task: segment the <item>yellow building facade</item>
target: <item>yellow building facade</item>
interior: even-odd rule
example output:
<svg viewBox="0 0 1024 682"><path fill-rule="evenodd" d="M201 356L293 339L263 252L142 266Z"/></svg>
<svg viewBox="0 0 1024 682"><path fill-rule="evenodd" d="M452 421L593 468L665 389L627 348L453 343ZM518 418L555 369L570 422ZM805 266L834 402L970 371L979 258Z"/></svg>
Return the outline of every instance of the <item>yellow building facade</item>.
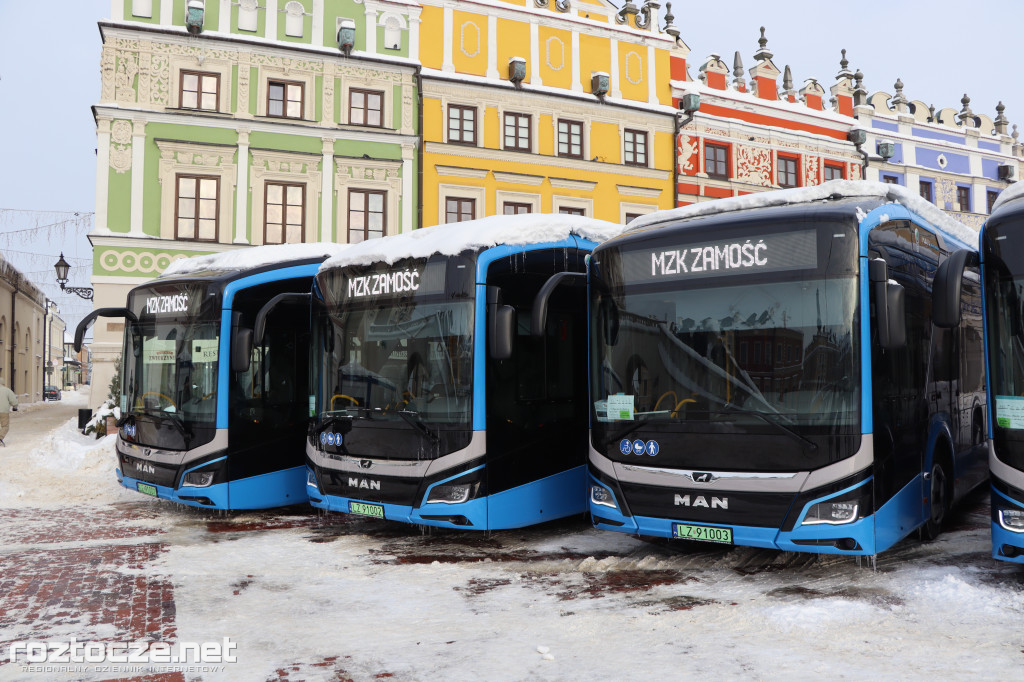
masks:
<svg viewBox="0 0 1024 682"><path fill-rule="evenodd" d="M422 64L422 227L497 214L531 212L574 213L616 222L674 205L675 119L670 82L671 57L685 58L688 52L671 21L660 21L650 6L626 12L599 0L560 2L548 0L425 0L420 19L420 57Z"/></svg>

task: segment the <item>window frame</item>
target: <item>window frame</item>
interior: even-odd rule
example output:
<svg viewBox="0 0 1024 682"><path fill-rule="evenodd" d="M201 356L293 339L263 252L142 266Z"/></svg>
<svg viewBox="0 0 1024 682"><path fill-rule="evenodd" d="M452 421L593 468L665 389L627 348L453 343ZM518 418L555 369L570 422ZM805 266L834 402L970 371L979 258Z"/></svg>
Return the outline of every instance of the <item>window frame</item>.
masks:
<svg viewBox="0 0 1024 682"><path fill-rule="evenodd" d="M561 215L566 215L586 217L586 209L582 207L563 205L558 207L557 213Z"/></svg>
<svg viewBox="0 0 1024 682"><path fill-rule="evenodd" d="M468 146L477 146L478 114L478 108L474 106L455 104L448 104L448 108L446 130L447 142L451 144L456 144ZM473 118L471 131L471 139L466 139L464 129L466 112L472 112ZM460 112L458 120L460 124L458 128L459 139L452 139L452 116L453 112Z"/></svg>
<svg viewBox="0 0 1024 682"><path fill-rule="evenodd" d="M572 119L558 119L556 126L556 155L562 158L583 159L585 154L584 143L584 122ZM566 144L568 150L563 154L562 147L563 125L568 127L564 134L569 138ZM573 146L572 141L572 137L575 131L578 135L578 150L575 154L571 151Z"/></svg>
<svg viewBox="0 0 1024 682"><path fill-rule="evenodd" d="M304 120L305 106L305 83L300 81L293 81L276 78L268 78L267 83L266 106L266 117L294 120ZM288 92L289 86L295 86L299 88L299 116L290 116L287 114L289 102L293 101L288 98ZM271 108L272 102L277 101L272 98L272 94L274 86L282 86L283 88L282 110L282 114L273 114Z"/></svg>
<svg viewBox="0 0 1024 682"><path fill-rule="evenodd" d="M387 236L387 208L388 194L387 190L359 188L349 188L348 192L346 237L348 243L359 243L352 240L353 231L352 224L353 209L352 198L353 194L364 194L364 207L362 211L364 219L361 242L374 238L369 236L369 218L371 214L368 201L369 195L380 195L382 204L380 237Z"/></svg>
<svg viewBox="0 0 1024 682"><path fill-rule="evenodd" d="M220 176L189 173L175 173L174 240L213 243L218 243L220 225ZM200 185L201 180L213 180L215 184L214 236L210 238L200 238ZM179 229L180 220L181 184L182 179L197 180L195 190L196 194L193 198L194 205L193 228L194 237L180 236Z"/></svg>
<svg viewBox="0 0 1024 682"><path fill-rule="evenodd" d="M274 244L305 243L306 213L306 183L277 180L268 180L264 182L263 193L263 244ZM287 242L287 236L287 209L289 205L287 201L287 191L288 187L300 187L302 191L300 227L301 231L299 242ZM269 198L269 190L270 186L282 186L282 203L281 242L268 242L268 234L269 228L268 215L270 203Z"/></svg>
<svg viewBox="0 0 1024 682"><path fill-rule="evenodd" d="M348 91L348 124L352 125L371 128L381 128L385 127L385 95L384 91L364 88L350 88ZM379 109L369 109L369 98L370 94L379 97ZM353 100L357 93L364 96L365 106L357 109L354 104ZM367 114L373 110L377 113L379 120L378 124L369 123ZM354 121L354 112L358 110L362 111L364 122L360 123Z"/></svg>
<svg viewBox="0 0 1024 682"><path fill-rule="evenodd" d="M506 111L503 115L502 136L502 148L507 151L532 152L532 144L533 140L532 131L532 115L518 112L510 112ZM509 146L509 131L510 118L514 120L514 134L515 146ZM519 133L522 127L522 121L525 121L525 147L522 143L522 138Z"/></svg>
<svg viewBox="0 0 1024 682"><path fill-rule="evenodd" d="M178 108L193 111L220 112L220 86L221 74L217 72L212 72L181 69L179 75ZM185 106L184 102L185 86L185 77L190 76L197 76L197 83L196 98L197 106L193 107ZM206 108L202 107L203 83L204 79L213 79L215 83L214 96L214 108Z"/></svg>
<svg viewBox="0 0 1024 682"><path fill-rule="evenodd" d="M846 169L844 164L837 164L825 162L823 166L823 177L824 181L837 180L842 180L846 179ZM838 177L831 178L827 177L830 171L834 173L838 171Z"/></svg>
<svg viewBox="0 0 1024 682"><path fill-rule="evenodd" d="M957 211L963 213L967 213L971 212L971 188L958 185L956 187L956 193ZM966 208L962 199L962 198L966 198Z"/></svg>
<svg viewBox="0 0 1024 682"><path fill-rule="evenodd" d="M730 180L730 156L731 150L730 145L716 142L705 142L704 147L704 152L705 173L709 178L719 180ZM709 151L721 152L723 158L719 159L713 159L714 165L716 166L715 171L709 170L708 165L709 160L708 155ZM720 162L724 167L724 173L717 173L717 167Z"/></svg>
<svg viewBox="0 0 1024 682"><path fill-rule="evenodd" d="M445 196L445 215L446 217L445 224L449 224L476 219L476 198L468 197ZM453 221L448 218L452 215L449 204L452 202L457 202L456 215L457 219ZM462 218L464 205L468 205L470 209L469 217Z"/></svg>
<svg viewBox="0 0 1024 682"><path fill-rule="evenodd" d="M776 173L778 186L783 189L796 188L801 186L800 170L800 162L799 157L795 156L779 154L777 157L777 164ZM784 174L787 176L792 174L793 178L793 184L784 184L783 179ZM787 166L792 163L792 172L788 168L784 171L784 164Z"/></svg>
<svg viewBox="0 0 1024 682"><path fill-rule="evenodd" d="M627 128L623 130L623 164L628 166L643 167L649 167L649 156L648 135L647 131ZM643 160L639 162L638 157L642 154ZM629 147L630 141L632 144L632 151ZM637 149L642 146L642 150Z"/></svg>
<svg viewBox="0 0 1024 682"><path fill-rule="evenodd" d="M1000 195L1000 192L989 189L986 190L987 213L991 215L995 203Z"/></svg>
<svg viewBox="0 0 1024 682"><path fill-rule="evenodd" d="M504 201L502 205L502 215L516 215L529 214L533 212L533 205L527 202ZM513 213L508 212L509 207L513 209ZM524 211L518 210L520 209L527 209Z"/></svg>
<svg viewBox="0 0 1024 682"><path fill-rule="evenodd" d="M927 180L919 180L919 196L929 202L934 204L934 182ZM924 192L925 188L927 188L927 197Z"/></svg>

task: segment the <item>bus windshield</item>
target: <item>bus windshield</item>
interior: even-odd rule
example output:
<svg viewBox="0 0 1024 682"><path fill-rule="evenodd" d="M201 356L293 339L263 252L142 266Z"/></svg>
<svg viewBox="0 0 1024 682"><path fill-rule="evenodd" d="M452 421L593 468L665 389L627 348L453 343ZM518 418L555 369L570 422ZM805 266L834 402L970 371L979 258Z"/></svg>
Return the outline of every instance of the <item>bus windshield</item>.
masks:
<svg viewBox="0 0 1024 682"><path fill-rule="evenodd" d="M777 435L795 451L818 449L807 437L857 432L860 418L859 323L856 225L830 222L810 227L790 224L715 225L713 229L662 228L616 249L608 248L591 260L591 378L592 420L595 448L614 452L619 439L642 428L655 434L725 434L752 433Z"/></svg>
<svg viewBox="0 0 1024 682"><path fill-rule="evenodd" d="M135 442L165 449L189 449L211 440L215 431L220 332L220 323L213 306L204 305L205 286L195 284L156 287L133 291L128 303L139 321L128 325L125 343L122 412L135 426Z"/></svg>

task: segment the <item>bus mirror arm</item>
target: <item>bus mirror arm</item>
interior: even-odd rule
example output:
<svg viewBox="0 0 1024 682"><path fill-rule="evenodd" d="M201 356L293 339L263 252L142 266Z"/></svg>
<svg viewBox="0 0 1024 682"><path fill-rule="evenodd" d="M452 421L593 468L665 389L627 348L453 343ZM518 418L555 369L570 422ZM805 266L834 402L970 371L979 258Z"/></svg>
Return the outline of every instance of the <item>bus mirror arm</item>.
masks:
<svg viewBox="0 0 1024 682"><path fill-rule="evenodd" d="M548 302L555 288L568 278L574 279L582 277L585 283L586 273L574 272L559 272L550 277L539 290L534 300L531 324L531 335L538 338L544 337L546 330Z"/></svg>
<svg viewBox="0 0 1024 682"><path fill-rule="evenodd" d="M89 313L78 325L75 332L74 347L76 353L80 352L83 344L84 336L89 326L99 317L122 317L134 324L139 321L132 311L126 308L100 308Z"/></svg>
<svg viewBox="0 0 1024 682"><path fill-rule="evenodd" d="M961 300L963 275L966 268L971 267L979 266L978 253L965 249L954 252L939 265L933 281L933 320L935 325L942 328L954 328L960 324L961 318Z"/></svg>
<svg viewBox="0 0 1024 682"><path fill-rule="evenodd" d="M303 293L287 292L276 295L263 305L256 315L253 333L252 343L257 346L262 345L265 332L266 323L266 319L276 306L282 303L302 303L309 307L311 300L311 293Z"/></svg>
<svg viewBox="0 0 1024 682"><path fill-rule="evenodd" d="M253 347L253 329L245 327L237 327L233 336L233 341L231 351L231 368L233 372L246 372L249 368L251 352Z"/></svg>

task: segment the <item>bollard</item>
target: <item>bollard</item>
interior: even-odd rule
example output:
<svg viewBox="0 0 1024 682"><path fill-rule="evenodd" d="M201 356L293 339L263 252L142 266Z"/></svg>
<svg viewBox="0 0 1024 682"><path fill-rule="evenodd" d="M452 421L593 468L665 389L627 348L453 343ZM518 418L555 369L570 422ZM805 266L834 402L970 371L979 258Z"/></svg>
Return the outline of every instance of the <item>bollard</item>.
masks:
<svg viewBox="0 0 1024 682"><path fill-rule="evenodd" d="M92 417L92 410L88 408L78 409L78 429L83 432Z"/></svg>

